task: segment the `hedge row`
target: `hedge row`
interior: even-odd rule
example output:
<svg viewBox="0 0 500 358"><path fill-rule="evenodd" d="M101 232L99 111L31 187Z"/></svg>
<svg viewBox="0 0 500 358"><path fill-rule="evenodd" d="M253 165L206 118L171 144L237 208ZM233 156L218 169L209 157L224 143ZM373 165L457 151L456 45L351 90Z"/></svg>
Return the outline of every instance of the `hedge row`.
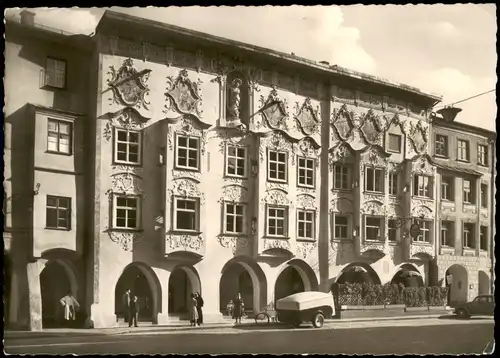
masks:
<svg viewBox="0 0 500 358"><path fill-rule="evenodd" d="M341 305L373 305L396 304L403 304L409 307L440 306L445 306L447 299L447 287L440 287L436 286L428 287L406 287L402 284L393 284L379 285L367 283L353 283L355 284L346 283L337 285L338 297L338 303Z"/></svg>

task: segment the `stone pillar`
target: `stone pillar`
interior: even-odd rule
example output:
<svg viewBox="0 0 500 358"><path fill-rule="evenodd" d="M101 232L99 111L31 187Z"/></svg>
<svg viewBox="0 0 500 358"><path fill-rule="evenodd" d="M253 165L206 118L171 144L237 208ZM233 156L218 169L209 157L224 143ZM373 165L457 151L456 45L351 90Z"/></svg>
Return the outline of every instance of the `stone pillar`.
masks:
<svg viewBox="0 0 500 358"><path fill-rule="evenodd" d="M219 322L223 320L223 316L220 311L219 296L220 270L204 270L201 272L199 272L202 289L201 293L204 301L203 313L203 317L204 323L208 323Z"/></svg>
<svg viewBox="0 0 500 358"><path fill-rule="evenodd" d="M168 323L169 319L168 311L169 303L169 281L171 272L167 270L153 267L152 269L155 273L159 281L161 288L161 293L160 302L157 303L158 310L157 314L156 323L160 325Z"/></svg>
<svg viewBox="0 0 500 358"><path fill-rule="evenodd" d="M28 293L29 297L29 331L40 331L43 329L42 322L42 302L40 280L40 274L43 268L40 260L35 262L29 262L27 265Z"/></svg>
<svg viewBox="0 0 500 358"><path fill-rule="evenodd" d="M9 307L8 318L8 324L14 324L18 322L18 311L20 298L19 289L18 284L19 286L18 273L16 269L12 267L10 287Z"/></svg>

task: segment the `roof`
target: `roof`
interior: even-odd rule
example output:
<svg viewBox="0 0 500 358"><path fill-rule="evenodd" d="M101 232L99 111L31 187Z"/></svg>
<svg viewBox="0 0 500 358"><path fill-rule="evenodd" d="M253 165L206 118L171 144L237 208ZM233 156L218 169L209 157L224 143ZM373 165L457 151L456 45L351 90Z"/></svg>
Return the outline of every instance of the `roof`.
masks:
<svg viewBox="0 0 500 358"><path fill-rule="evenodd" d="M28 105L35 109L35 110L43 112L47 112L66 116L75 117L82 117L85 115L84 114L76 112L59 109L54 108L41 105L33 103L28 103Z"/></svg>
<svg viewBox="0 0 500 358"><path fill-rule="evenodd" d="M488 130L480 127L468 124L462 122L452 121L452 122L444 120L444 118L436 116L432 123L436 127L441 127L451 129L463 130L469 132L474 132L485 136L491 139L495 139L496 141L497 133L494 131Z"/></svg>
<svg viewBox="0 0 500 358"><path fill-rule="evenodd" d="M434 162L437 167L441 169L451 171L469 174L470 175L481 177L484 174L475 170L466 168L456 165L450 165L438 163Z"/></svg>
<svg viewBox="0 0 500 358"><path fill-rule="evenodd" d="M442 97L434 94L426 93L417 88L402 84L397 83L374 76L351 70L335 65L332 66L319 63L308 59L266 48L228 39L181 27L143 18L108 10L106 10L96 28L96 34L102 33L108 31L113 31L116 27L112 24L123 23L129 23L128 29L132 32L132 26L155 29L185 38L196 39L212 45L219 45L241 49L249 53L259 54L268 58L273 58L314 69L326 74L334 75L369 82L383 86L387 88L392 88L421 97L428 101L437 102L441 101ZM136 36L141 36L141 40L144 41L141 35L137 35L137 31L132 33ZM118 35L123 33L118 30Z"/></svg>

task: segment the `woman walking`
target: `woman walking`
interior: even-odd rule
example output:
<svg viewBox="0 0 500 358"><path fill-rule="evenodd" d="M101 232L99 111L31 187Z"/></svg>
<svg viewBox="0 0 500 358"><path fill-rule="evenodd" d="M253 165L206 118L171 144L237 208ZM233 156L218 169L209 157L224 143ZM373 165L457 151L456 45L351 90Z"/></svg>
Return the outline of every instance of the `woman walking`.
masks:
<svg viewBox="0 0 500 358"><path fill-rule="evenodd" d="M235 324L241 324L241 317L243 316L244 312L244 303L240 293L238 293L236 299L234 300L233 317L235 320Z"/></svg>
<svg viewBox="0 0 500 358"><path fill-rule="evenodd" d="M199 326L198 319L199 321L199 318L197 304L198 303L196 297L194 293L192 293L191 296L191 317L190 322L191 320L191 326Z"/></svg>

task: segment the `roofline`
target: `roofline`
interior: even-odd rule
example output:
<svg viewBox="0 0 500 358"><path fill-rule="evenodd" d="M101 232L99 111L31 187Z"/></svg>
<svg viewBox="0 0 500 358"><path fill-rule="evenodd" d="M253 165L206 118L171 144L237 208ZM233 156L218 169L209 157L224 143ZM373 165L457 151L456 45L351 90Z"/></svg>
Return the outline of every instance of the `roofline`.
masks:
<svg viewBox="0 0 500 358"><path fill-rule="evenodd" d="M81 113L70 111L54 108L48 107L34 103L26 103L37 112L42 112L54 114L57 114L69 117L78 118L84 117L86 116L82 113Z"/></svg>
<svg viewBox="0 0 500 358"><path fill-rule="evenodd" d="M435 127L442 127L450 129L462 129L466 131L479 133L491 138L497 138L497 133L493 131L472 125L461 122L455 122L457 121L450 122L445 120L441 117L436 117L432 123Z"/></svg>
<svg viewBox="0 0 500 358"><path fill-rule="evenodd" d="M314 61L274 50L229 39L177 26L126 14L106 9L96 28L96 34L99 33L101 26L108 21L115 20L119 21L144 24L161 30L210 42L216 44L229 45L244 50L260 54L268 57L272 57L318 70L326 73L370 82L404 91L434 101L434 105L442 100L442 96L424 92L417 88L394 82L374 76L355 71L336 65L329 66L320 64Z"/></svg>

